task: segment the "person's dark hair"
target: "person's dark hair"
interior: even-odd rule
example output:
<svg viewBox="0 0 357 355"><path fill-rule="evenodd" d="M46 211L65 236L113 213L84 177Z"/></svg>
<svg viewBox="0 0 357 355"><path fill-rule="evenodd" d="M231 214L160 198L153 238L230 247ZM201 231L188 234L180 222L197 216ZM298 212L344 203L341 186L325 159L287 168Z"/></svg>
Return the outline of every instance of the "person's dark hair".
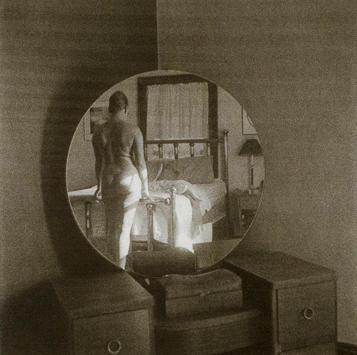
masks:
<svg viewBox="0 0 357 355"><path fill-rule="evenodd" d="M115 114L119 111L123 109L126 109L128 105L128 99L126 95L121 91L116 91L110 96L109 101L109 107L108 109L110 113Z"/></svg>

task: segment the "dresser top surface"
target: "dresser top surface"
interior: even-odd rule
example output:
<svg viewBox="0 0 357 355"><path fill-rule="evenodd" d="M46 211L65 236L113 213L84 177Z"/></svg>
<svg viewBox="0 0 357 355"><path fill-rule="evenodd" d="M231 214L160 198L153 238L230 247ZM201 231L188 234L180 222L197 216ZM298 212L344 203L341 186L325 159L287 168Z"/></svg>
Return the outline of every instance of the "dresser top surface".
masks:
<svg viewBox="0 0 357 355"><path fill-rule="evenodd" d="M129 275L125 272L119 270L118 272L108 273L97 275L89 275L78 277L65 277L52 280L52 284L57 296L65 311L70 318L78 318L98 315L99 314L119 312L149 307L153 304L153 299L151 295Z"/></svg>
<svg viewBox="0 0 357 355"><path fill-rule="evenodd" d="M300 259L281 252L276 252L254 251L250 251L240 251L226 258L225 263L238 269L244 273L247 273L267 282L274 288L289 287L294 285L315 282L320 282L335 279L335 272L326 268Z"/></svg>

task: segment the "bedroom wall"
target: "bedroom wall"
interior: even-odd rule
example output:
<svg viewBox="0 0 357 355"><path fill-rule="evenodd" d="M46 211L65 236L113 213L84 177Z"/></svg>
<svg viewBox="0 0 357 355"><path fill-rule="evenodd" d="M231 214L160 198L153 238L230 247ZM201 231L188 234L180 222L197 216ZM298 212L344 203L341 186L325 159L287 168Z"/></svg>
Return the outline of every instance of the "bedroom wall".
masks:
<svg viewBox="0 0 357 355"><path fill-rule="evenodd" d="M259 139L259 134L245 135L242 134L242 107L240 103L225 90L221 87L218 87L218 127L219 131L223 131L225 129L229 129L228 148L228 164L229 170L230 192L237 188L244 191L248 190L249 186L249 181L248 156L239 156L238 154L244 143L248 139ZM265 179L265 171L264 156L256 156L254 159L254 186L259 187L261 181Z"/></svg>
<svg viewBox="0 0 357 355"><path fill-rule="evenodd" d="M85 138L85 132L84 121L90 119L90 114L88 109L84 114L75 131L70 145L69 152L73 152L73 154L68 154L66 174L66 181L68 190L71 191L81 189L88 188L96 184L95 167L95 160L93 150L92 141Z"/></svg>
<svg viewBox="0 0 357 355"><path fill-rule="evenodd" d="M2 342L8 346L0 350L1 354L53 354L45 346L54 342L57 324L54 320L52 305L46 280L63 273L103 270L105 266L80 235L69 211L65 191L65 161L71 136L79 120L91 103L105 90L128 76L157 68L156 17L156 5L154 0L105 0L101 1L87 0L65 1L45 0L30 1L10 0L1 2L0 9L1 82L0 86L1 124L1 230L0 243L1 257L0 298ZM17 351L11 344L24 348ZM35 352L32 346L37 343Z"/></svg>
<svg viewBox="0 0 357 355"><path fill-rule="evenodd" d="M249 1L241 0L158 0L158 21L159 67L194 72L215 82L227 90L244 105L254 121L262 143L266 166L266 181L262 205L255 224L242 246L280 250L336 270L338 277L338 341L357 344L357 335L355 327L357 323L357 261L356 189L357 171L355 158L356 154L356 106L355 102L356 90L352 91L352 82L356 87L357 73L351 69L357 58L353 33L357 2L350 0L298 0Z"/></svg>

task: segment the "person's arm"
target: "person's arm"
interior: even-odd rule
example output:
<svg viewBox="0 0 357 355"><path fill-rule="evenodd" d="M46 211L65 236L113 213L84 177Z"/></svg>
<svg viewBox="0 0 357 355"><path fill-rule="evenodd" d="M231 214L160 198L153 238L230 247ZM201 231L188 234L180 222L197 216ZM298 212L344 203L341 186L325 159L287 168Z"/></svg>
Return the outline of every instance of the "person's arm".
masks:
<svg viewBox="0 0 357 355"><path fill-rule="evenodd" d="M142 184L142 192L143 198L150 198L148 184L148 175L147 168L144 155L143 142L143 136L139 128L137 130L134 137L134 142L133 146L135 157L135 165L138 171Z"/></svg>
<svg viewBox="0 0 357 355"><path fill-rule="evenodd" d="M97 180L97 189L95 193L95 197L98 201L102 199L102 186L104 167L104 154L103 145L101 139L100 133L98 131L93 134L92 142L94 151L95 159L95 172Z"/></svg>

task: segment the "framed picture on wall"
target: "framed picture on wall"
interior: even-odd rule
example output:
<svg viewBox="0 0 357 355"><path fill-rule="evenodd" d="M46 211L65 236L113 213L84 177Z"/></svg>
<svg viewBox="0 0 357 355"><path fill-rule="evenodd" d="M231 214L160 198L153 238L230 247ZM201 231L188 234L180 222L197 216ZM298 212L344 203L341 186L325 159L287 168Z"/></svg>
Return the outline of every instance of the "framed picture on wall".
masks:
<svg viewBox="0 0 357 355"><path fill-rule="evenodd" d="M91 107L84 120L84 139L87 141L91 140L92 138L93 133L97 126L102 124L106 122L106 108L104 107Z"/></svg>
<svg viewBox="0 0 357 355"><path fill-rule="evenodd" d="M242 124L242 134L245 135L256 135L257 133L257 132L251 120L247 114L247 113L242 106L241 112Z"/></svg>

